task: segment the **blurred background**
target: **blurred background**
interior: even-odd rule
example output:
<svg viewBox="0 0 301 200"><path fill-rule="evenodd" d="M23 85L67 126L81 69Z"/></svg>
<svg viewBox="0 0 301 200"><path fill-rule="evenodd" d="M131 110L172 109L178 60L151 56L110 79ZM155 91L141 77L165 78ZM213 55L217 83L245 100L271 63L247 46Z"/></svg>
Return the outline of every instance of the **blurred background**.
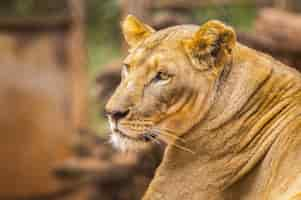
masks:
<svg viewBox="0 0 301 200"><path fill-rule="evenodd" d="M1 138L0 143L0 199L7 200L72 200L133 200L140 199L160 162L164 147L154 147L145 151L122 154L112 149L107 140L109 132L103 112L103 106L119 83L122 60L127 52L127 47L121 35L120 22L127 14L132 14L156 29L160 29L177 24L201 24L211 19L218 19L234 27L240 42L258 50L268 53L283 62L297 69L301 69L301 40L298 36L301 32L301 0L295 0L25 0L0 0L0 104L1 108L0 121Z"/></svg>

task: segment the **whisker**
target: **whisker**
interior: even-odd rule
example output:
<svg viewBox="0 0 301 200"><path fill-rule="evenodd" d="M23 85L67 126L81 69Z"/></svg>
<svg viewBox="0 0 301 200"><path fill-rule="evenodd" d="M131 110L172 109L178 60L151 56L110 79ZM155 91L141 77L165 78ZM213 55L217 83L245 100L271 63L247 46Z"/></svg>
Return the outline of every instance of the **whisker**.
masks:
<svg viewBox="0 0 301 200"><path fill-rule="evenodd" d="M132 126L127 126L126 129L136 132L142 132L146 130L146 128L144 127L140 128L130 127Z"/></svg>
<svg viewBox="0 0 301 200"><path fill-rule="evenodd" d="M158 141L162 141L175 147L186 152L188 152L192 154L196 154L196 152L182 145L178 144L175 142L168 143L168 140L167 142L163 141L165 140L159 137L161 136L155 133L158 138L161 139ZM159 139L156 138L152 138L157 140Z"/></svg>
<svg viewBox="0 0 301 200"><path fill-rule="evenodd" d="M122 122L119 124L124 125L139 126L148 126L148 127L153 125L153 123L151 122L140 122L132 121L130 122Z"/></svg>
<svg viewBox="0 0 301 200"><path fill-rule="evenodd" d="M148 139L155 143L156 145L157 143L160 147L162 144L162 142L154 137L150 135L145 134L144 136Z"/></svg>
<svg viewBox="0 0 301 200"><path fill-rule="evenodd" d="M171 145L176 147L184 151L194 154L196 154L196 152L188 148L178 144L174 143L171 144Z"/></svg>
<svg viewBox="0 0 301 200"><path fill-rule="evenodd" d="M174 133L176 132L168 128L164 127L165 128L158 128L159 130L163 130L168 132L172 134L176 134Z"/></svg>
<svg viewBox="0 0 301 200"><path fill-rule="evenodd" d="M186 142L186 141L178 136L175 135L170 133L163 130L161 130L157 128L153 128L152 130L153 130L158 134L160 134L171 137L180 141L184 143Z"/></svg>
<svg viewBox="0 0 301 200"><path fill-rule="evenodd" d="M141 119L140 121L144 122L148 122L153 124L153 120L149 119Z"/></svg>
<svg viewBox="0 0 301 200"><path fill-rule="evenodd" d="M136 122L149 123L153 123L153 120L143 119L139 119L135 120L132 120L127 122Z"/></svg>

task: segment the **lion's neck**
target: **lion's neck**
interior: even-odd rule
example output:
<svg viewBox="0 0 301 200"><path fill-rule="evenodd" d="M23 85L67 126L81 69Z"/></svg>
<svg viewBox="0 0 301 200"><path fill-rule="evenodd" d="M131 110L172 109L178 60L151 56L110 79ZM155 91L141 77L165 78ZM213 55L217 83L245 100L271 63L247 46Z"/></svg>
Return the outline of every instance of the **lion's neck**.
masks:
<svg viewBox="0 0 301 200"><path fill-rule="evenodd" d="M292 98L286 98L286 94L293 92L287 89L291 87L280 77L274 76L271 69L265 68L258 70L254 70L250 67L239 66L239 68L234 69L222 91L216 99L211 111L203 122L195 127L183 138L187 141L184 146L196 152L195 154L184 151L173 146L168 146L163 159L162 163L159 168L148 192L153 191L158 194L168 194L168 199L185 199L185 195L190 194L190 199L194 199L191 195L192 190L197 200L202 194L204 198L213 197L208 199L224 199L219 197L226 188L238 181L254 167L265 155L275 140L285 124L289 121L292 116L286 115L287 111L294 109L294 104L292 104ZM275 88L281 88L282 91L275 91ZM234 81L236 84L229 84ZM169 193L173 190L173 194ZM280 83L282 86L278 87Z"/></svg>

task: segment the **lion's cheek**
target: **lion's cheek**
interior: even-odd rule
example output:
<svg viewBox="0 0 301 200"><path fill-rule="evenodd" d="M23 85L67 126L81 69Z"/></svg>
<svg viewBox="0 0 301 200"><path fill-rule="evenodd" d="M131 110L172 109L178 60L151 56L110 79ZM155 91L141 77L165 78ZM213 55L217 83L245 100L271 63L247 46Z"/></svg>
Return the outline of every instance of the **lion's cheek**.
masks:
<svg viewBox="0 0 301 200"><path fill-rule="evenodd" d="M145 97L142 102L136 105L135 108L135 113L134 115L145 118L152 118L161 115L167 111L167 105L164 101L160 101L159 99L152 97Z"/></svg>
<svg viewBox="0 0 301 200"><path fill-rule="evenodd" d="M177 135L179 136L183 135L187 132L192 128L194 123L194 119L187 116L188 115L183 113L179 113L175 115L167 118L167 119L162 121L160 124L160 126L170 130L176 130Z"/></svg>

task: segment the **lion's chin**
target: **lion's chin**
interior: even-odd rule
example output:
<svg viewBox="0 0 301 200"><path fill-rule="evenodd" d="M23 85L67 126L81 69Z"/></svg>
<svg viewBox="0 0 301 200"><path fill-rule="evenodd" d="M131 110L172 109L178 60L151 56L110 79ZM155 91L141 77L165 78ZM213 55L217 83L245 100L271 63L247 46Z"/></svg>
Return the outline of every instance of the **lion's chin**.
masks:
<svg viewBox="0 0 301 200"><path fill-rule="evenodd" d="M115 148L123 152L130 151L136 151L146 149L149 145L145 142L141 140L135 140L124 136L119 133L113 132L110 136L110 141L114 148Z"/></svg>

